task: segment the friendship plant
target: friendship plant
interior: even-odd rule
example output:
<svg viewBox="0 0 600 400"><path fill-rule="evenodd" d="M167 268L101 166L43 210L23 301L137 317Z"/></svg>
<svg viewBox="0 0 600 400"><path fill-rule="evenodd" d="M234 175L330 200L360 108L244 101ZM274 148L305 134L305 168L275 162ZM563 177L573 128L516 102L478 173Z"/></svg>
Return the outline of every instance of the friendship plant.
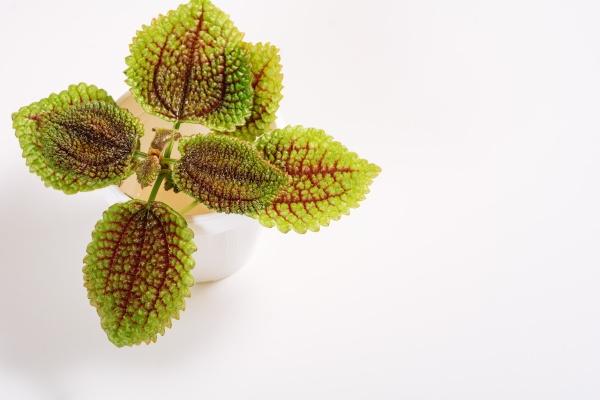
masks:
<svg viewBox="0 0 600 400"><path fill-rule="evenodd" d="M48 186L70 194L117 185L134 173L142 187L153 187L146 201L135 199L108 207L94 229L83 263L84 282L91 304L96 308L109 340L119 347L154 342L179 315L195 281L191 273L195 248L193 233L181 213L155 199L160 188L184 192L216 212L242 214L283 232L317 231L358 206L380 169L347 149L321 130L299 126L272 129L282 95L282 70L278 48L268 43L249 44L227 15L208 0L192 0L178 8L158 17L138 31L131 44L127 59L126 80L135 99L146 112L172 122L172 129L155 129L150 148L140 150L140 139L144 133L144 125L127 110L120 108L107 92L92 85L81 83L22 108L13 115L13 125L29 169ZM182 136L178 131L183 123L200 124L210 129L211 133ZM174 148L179 149L180 157L171 157Z"/></svg>

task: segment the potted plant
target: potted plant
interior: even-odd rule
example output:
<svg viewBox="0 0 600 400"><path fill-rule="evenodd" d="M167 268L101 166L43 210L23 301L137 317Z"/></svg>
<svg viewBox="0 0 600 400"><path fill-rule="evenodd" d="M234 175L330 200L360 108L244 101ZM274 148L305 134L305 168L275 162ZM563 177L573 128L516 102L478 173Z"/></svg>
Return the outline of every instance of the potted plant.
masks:
<svg viewBox="0 0 600 400"><path fill-rule="evenodd" d="M244 215L283 232L317 231L359 205L380 168L349 151L321 130L296 126L273 129L282 89L282 75L278 50L273 44L248 44L226 14L207 0L193 0L142 27L133 39L125 73L133 96L146 112L170 122L172 127L155 129L147 147L140 147L145 128L139 119L116 103L104 90L82 83L22 108L13 115L13 124L28 167L48 186L70 194L119 184L134 173L141 187L148 187L149 194L144 200L134 199L109 206L95 228L83 263L84 282L91 304L96 308L109 340L119 347L154 342L182 311L194 280L193 275L195 244L192 231L182 213L156 197L160 190L185 193L194 199L187 209L201 204L219 213ZM183 137L180 131L183 124L199 124L211 131Z"/></svg>

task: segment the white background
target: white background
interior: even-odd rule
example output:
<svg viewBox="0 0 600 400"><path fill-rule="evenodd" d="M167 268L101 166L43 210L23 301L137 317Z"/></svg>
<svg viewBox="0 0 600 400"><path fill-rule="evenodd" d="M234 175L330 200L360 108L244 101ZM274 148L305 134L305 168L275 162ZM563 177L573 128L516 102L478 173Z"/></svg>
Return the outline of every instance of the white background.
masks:
<svg viewBox="0 0 600 400"><path fill-rule="evenodd" d="M286 79L285 97L280 111L288 122L321 128L384 169L362 207L320 233L302 236L265 230L254 258L240 273L220 283L196 289L181 320L156 345L117 350L106 339L82 286L81 260L93 226L105 207L101 192L69 197L44 188L39 179L27 172L11 127L10 114L22 106L79 81L98 84L117 97L127 90L122 73L130 39L141 24L178 4L177 0L161 1L2 0L0 14L0 264L0 397L4 399L142 399L177 398L210 399L600 399L600 39L600 1L355 0L218 0L251 41L271 41L281 47Z"/></svg>

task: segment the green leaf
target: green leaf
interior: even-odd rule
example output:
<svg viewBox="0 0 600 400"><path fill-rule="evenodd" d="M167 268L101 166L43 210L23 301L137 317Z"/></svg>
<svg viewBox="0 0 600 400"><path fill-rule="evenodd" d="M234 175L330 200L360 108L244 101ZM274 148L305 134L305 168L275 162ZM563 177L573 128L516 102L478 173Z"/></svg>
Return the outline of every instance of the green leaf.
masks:
<svg viewBox="0 0 600 400"><path fill-rule="evenodd" d="M253 142L255 138L269 131L272 123L275 121L280 102L282 98L283 80L282 68L278 48L271 44L267 43L250 44L244 43L244 47L248 53L253 78L252 85L254 92L254 97L252 109L252 113L244 125L229 133L234 136Z"/></svg>
<svg viewBox="0 0 600 400"><path fill-rule="evenodd" d="M153 184L157 178L161 170L161 165L159 157L155 154L149 154L146 158L140 161L136 169L137 180L143 189Z"/></svg>
<svg viewBox="0 0 600 400"><path fill-rule="evenodd" d="M83 268L85 285L91 304L96 308L101 319L101 324L111 342L120 347L152 342L170 326L173 318L178 319L180 313L185 307L184 299L190 295L189 287L195 283L190 271L194 266L192 255L196 248L193 241L193 233L187 226L185 219L164 203L154 202L150 204L135 200L111 206L97 224L92 235L92 241L88 246Z"/></svg>
<svg viewBox="0 0 600 400"><path fill-rule="evenodd" d="M268 208L254 215L264 225L268 227L276 226L283 232L294 230L299 233L304 233L308 230L315 231L348 213L351 208L356 208L368 192L369 185L380 172L380 168L360 158L320 130L296 126L274 131L259 138L256 144L257 148L264 158L287 173L291 178L291 182L280 194Z"/></svg>
<svg viewBox="0 0 600 400"><path fill-rule="evenodd" d="M192 0L177 9L155 19L150 26L144 26L134 39L130 47L131 54L127 59L127 81L137 101L149 112L173 121L201 123L214 130L227 131L243 124L250 114L252 102L251 74L246 55L240 46L243 35L237 30L227 15L217 8L209 0Z"/></svg>
<svg viewBox="0 0 600 400"><path fill-rule="evenodd" d="M45 184L68 194L100 188L120 182L132 173L135 152L139 146L139 139L144 133L143 125L127 111L120 109L106 92L92 85L81 84L71 86L66 90L22 108L13 115L13 125L27 163L31 171L41 177Z"/></svg>
<svg viewBox="0 0 600 400"><path fill-rule="evenodd" d="M211 208L221 212L242 214L256 212L269 205L287 181L284 174L262 159L256 150L248 143L238 139L226 136L214 134L210 135L196 135L180 142L179 149L182 155L181 159L176 163L173 175L174 181L178 188Z"/></svg>

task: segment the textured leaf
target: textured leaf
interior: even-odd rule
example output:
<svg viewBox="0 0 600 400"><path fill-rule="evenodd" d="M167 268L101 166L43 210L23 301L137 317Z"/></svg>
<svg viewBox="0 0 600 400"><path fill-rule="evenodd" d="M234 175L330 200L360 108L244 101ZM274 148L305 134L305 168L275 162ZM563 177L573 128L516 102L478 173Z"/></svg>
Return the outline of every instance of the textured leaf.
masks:
<svg viewBox="0 0 600 400"><path fill-rule="evenodd" d="M212 135L197 135L180 142L179 149L182 155L175 167L173 176L175 183L180 190L199 200L207 206L220 212L245 214L258 211L269 205L287 181L283 173L264 161L253 147L248 143L235 138L214 134Z"/></svg>
<svg viewBox="0 0 600 400"><path fill-rule="evenodd" d="M23 108L13 115L13 124L27 163L31 171L40 176L45 184L69 194L96 189L120 182L132 173L134 153L139 146L139 139L144 133L143 125L127 111L119 108L106 92L90 85L81 84L71 86L66 90Z"/></svg>
<svg viewBox="0 0 600 400"><path fill-rule="evenodd" d="M140 161L136 169L136 173L138 182L142 188L152 185L157 178L161 170L161 166L159 157L155 154L149 154L144 160Z"/></svg>
<svg viewBox="0 0 600 400"><path fill-rule="evenodd" d="M158 154L162 153L166 145L172 140L180 140L181 136L180 132L168 129L162 129L153 129L155 136L152 141L150 145L150 150L154 151Z"/></svg>
<svg viewBox="0 0 600 400"><path fill-rule="evenodd" d="M242 124L250 114L252 102L251 74L246 55L240 46L243 35L235 28L228 16L207 0L192 0L177 9L155 19L150 26L144 26L131 43L131 54L128 58L127 80L136 99L147 111L174 121L201 123L215 130L230 130Z"/></svg>
<svg viewBox="0 0 600 400"><path fill-rule="evenodd" d="M279 104L282 98L283 80L282 70L278 48L270 44L262 44L264 43L252 44L244 43L244 47L249 55L249 60L253 77L252 82L254 93L252 112L245 125L238 128L230 134L248 141L254 141L259 136L270 130L270 126L275 120Z"/></svg>
<svg viewBox="0 0 600 400"><path fill-rule="evenodd" d="M164 334L165 328L170 327L173 318L177 319L180 311L184 309L184 299L190 295L189 287L195 283L190 271L194 265L192 254L196 249L193 240L193 233L187 226L185 219L165 204L157 202L149 204L135 200L111 206L97 224L92 236L92 241L88 246L83 268L85 284L91 304L96 307L103 327L111 341L119 347L154 342L159 334Z"/></svg>
<svg viewBox="0 0 600 400"><path fill-rule="evenodd" d="M360 158L320 130L296 126L274 131L259 138L256 144L257 148L264 158L287 173L291 178L291 182L267 209L255 215L263 225L270 227L276 226L283 232L294 230L302 234L308 230L315 231L348 213L351 208L356 208L368 192L368 188L373 179L379 174L380 168Z"/></svg>

